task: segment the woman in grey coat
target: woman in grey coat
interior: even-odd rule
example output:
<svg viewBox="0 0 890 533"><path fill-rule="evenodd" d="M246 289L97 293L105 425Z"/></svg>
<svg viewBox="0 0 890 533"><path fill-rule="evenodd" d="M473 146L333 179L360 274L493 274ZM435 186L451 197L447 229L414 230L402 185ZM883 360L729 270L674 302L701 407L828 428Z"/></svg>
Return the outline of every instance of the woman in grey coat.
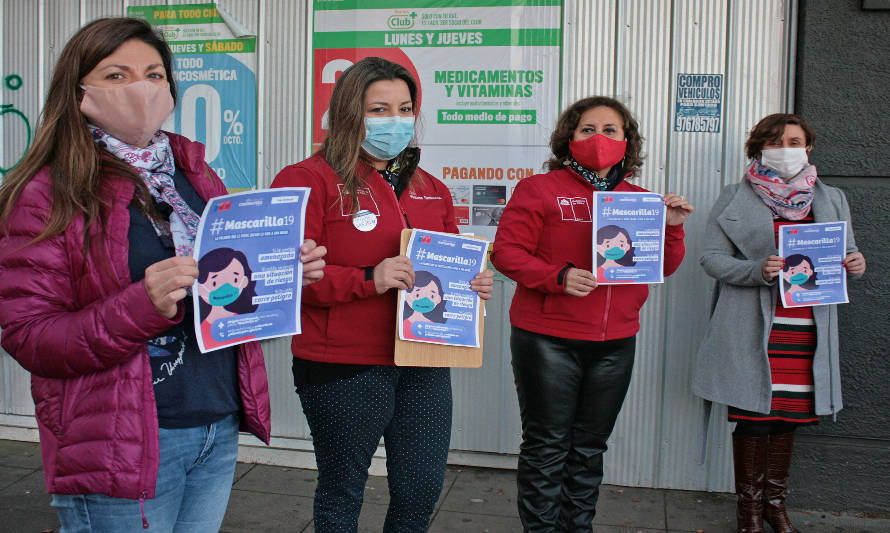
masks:
<svg viewBox="0 0 890 533"><path fill-rule="evenodd" d="M784 308L779 302L777 277L786 266L783 258L778 256L776 235L782 224L848 221L845 266L848 274L857 277L865 272L865 259L855 246L847 202L842 190L821 183L808 159L815 133L806 121L793 115L775 114L763 118L751 132L745 148L750 161L743 180L725 187L712 209L707 222L701 265L717 281L713 296L710 322L695 363L692 389L695 394L710 401L729 405L729 419L737 424L732 436L736 484L738 532L743 533L762 533L764 519L779 533L796 533L784 511L794 431L797 426L818 422L818 415L835 414L842 406L838 356L837 305Z"/></svg>

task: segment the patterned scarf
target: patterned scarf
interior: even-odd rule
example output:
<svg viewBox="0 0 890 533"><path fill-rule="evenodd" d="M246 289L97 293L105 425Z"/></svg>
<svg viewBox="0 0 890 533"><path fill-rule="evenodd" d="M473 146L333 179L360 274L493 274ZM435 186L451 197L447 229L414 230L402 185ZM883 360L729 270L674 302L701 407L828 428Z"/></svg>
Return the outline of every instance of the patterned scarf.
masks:
<svg viewBox="0 0 890 533"><path fill-rule="evenodd" d="M400 165L396 159L392 159L386 169L379 171L379 172L384 179L393 189L395 191L399 191Z"/></svg>
<svg viewBox="0 0 890 533"><path fill-rule="evenodd" d="M169 229L158 226L154 220L149 219L159 237L171 236L177 256L191 256L192 254L200 218L183 199L176 189L174 183L175 166L173 152L167 135L159 130L153 137L149 145L145 148L134 147L117 139L98 127L89 125L95 141L119 159L135 167L156 203L169 205L172 209L169 218Z"/></svg>
<svg viewBox="0 0 890 533"><path fill-rule="evenodd" d="M622 179L623 174L621 164L613 166L608 174L605 178L600 178L595 172L584 167L577 162L571 155L564 163L599 190L602 191L608 191L613 190Z"/></svg>
<svg viewBox="0 0 890 533"><path fill-rule="evenodd" d="M774 214L774 218L782 218L788 220L800 220L806 217L810 211L814 193L814 187L817 180L816 168L812 165L807 165L796 175L786 181L779 177L775 171L754 160L747 166L746 177L753 189Z"/></svg>

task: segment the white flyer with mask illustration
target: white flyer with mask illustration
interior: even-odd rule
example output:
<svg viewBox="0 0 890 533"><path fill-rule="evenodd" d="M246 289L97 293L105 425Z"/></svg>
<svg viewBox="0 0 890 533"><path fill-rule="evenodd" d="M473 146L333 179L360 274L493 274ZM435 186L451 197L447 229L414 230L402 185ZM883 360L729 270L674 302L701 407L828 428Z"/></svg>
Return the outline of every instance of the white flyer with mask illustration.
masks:
<svg viewBox="0 0 890 533"><path fill-rule="evenodd" d="M779 233L779 254L785 261L779 277L779 286L782 296L782 303L784 307L816 306L848 302L846 272L843 262L845 257L847 224L844 220L839 222L783 225Z"/></svg>
<svg viewBox="0 0 890 533"><path fill-rule="evenodd" d="M423 230L413 230L406 252L414 267L415 277L413 286L406 290L399 290L398 312L399 338L408 341L427 342L455 346L479 347L479 321L482 315L480 299L470 285L473 278L484 269L488 242L477 238Z"/></svg>
<svg viewBox="0 0 890 533"><path fill-rule="evenodd" d="M192 288L195 331L201 353L250 341L299 334L301 330L299 311L302 291L302 264L300 260L300 247L304 238L305 214L310 188L277 188L269 190L242 192L214 198L207 203L199 227L193 254L198 263L199 276Z"/></svg>
<svg viewBox="0 0 890 533"><path fill-rule="evenodd" d="M660 283L664 281L663 267L666 212L663 197L657 193L637 192L596 191L593 196L594 209L593 222L593 263L596 268L595 274L598 284L639 284Z"/></svg>

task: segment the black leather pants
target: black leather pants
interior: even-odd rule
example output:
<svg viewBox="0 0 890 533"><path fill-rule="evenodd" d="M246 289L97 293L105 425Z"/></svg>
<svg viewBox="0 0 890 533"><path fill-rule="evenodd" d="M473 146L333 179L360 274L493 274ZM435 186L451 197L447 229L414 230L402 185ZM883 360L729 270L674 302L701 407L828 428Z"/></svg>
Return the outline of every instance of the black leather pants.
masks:
<svg viewBox="0 0 890 533"><path fill-rule="evenodd" d="M518 503L519 515L526 532L590 532L603 471L603 454L629 386L634 359L635 337L600 342L565 339L537 334L513 327L511 337L512 362L519 403L523 434L518 465Z"/></svg>

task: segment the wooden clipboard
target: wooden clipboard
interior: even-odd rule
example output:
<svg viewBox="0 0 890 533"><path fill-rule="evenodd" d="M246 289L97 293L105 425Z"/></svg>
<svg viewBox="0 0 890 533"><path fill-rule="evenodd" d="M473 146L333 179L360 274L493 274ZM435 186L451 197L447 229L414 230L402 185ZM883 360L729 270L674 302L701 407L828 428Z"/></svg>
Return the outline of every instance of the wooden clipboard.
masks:
<svg viewBox="0 0 890 533"><path fill-rule="evenodd" d="M404 341L399 338L399 330L401 326L396 319L395 338L395 365L400 366L431 367L463 367L476 368L481 367L483 359L484 313L484 301L481 300L480 319L478 323L479 329L478 335L480 344L478 348L459 346L452 346L426 342L420 342ZM403 229L401 234L400 253L404 255L411 237L412 229ZM483 269L487 268L487 261Z"/></svg>

